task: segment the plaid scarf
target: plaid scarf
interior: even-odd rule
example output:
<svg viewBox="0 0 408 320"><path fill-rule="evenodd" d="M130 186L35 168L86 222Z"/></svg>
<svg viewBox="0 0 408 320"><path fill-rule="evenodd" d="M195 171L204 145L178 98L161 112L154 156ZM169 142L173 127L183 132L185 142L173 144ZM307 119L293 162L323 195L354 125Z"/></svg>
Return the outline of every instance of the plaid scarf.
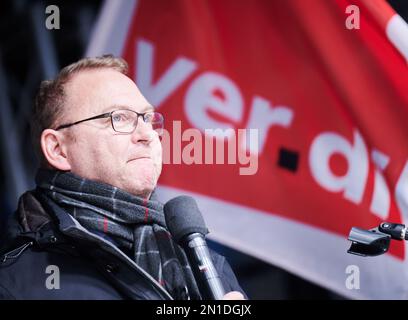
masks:
<svg viewBox="0 0 408 320"><path fill-rule="evenodd" d="M199 291L185 253L173 240L166 227L163 211L163 204L156 200L155 193L148 199L143 199L110 185L82 178L69 172L55 171L40 169L36 176L36 183L39 190L43 192L78 221L84 228L109 240L127 254L142 268L160 283L176 299L200 299Z"/></svg>

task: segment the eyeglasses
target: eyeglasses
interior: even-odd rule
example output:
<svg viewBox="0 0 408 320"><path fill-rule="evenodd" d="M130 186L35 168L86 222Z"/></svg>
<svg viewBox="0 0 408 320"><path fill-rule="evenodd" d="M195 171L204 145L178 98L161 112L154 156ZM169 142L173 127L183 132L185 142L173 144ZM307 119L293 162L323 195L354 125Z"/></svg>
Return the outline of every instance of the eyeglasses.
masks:
<svg viewBox="0 0 408 320"><path fill-rule="evenodd" d="M120 133L132 133L136 129L139 117L142 117L144 123L151 127L151 129L155 131L160 135L163 133L164 122L164 118L162 114L157 112L151 111L143 113L139 113L135 111L131 110L124 109L122 110L116 110L106 113L85 119L71 123L58 126L55 130L58 130L70 127L83 122L97 119L106 118L110 117L113 130Z"/></svg>

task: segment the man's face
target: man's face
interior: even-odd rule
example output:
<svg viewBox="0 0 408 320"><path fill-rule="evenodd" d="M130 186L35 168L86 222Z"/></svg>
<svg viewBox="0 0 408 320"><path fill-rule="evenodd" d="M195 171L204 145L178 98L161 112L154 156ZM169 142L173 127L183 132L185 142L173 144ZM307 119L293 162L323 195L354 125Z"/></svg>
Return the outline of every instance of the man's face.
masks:
<svg viewBox="0 0 408 320"><path fill-rule="evenodd" d="M85 122L65 129L64 133L72 138L65 139L67 158L72 172L82 177L110 184L136 195L148 197L156 184L162 170L162 149L158 134L146 125L140 116L137 127L133 133L126 134L115 132L111 125L110 118L99 119ZM65 111L61 123L69 123L115 110L122 109L129 109L141 113L153 109L140 92L132 80L119 72L109 69L99 69L81 72L73 77L71 81L65 86L67 95Z"/></svg>

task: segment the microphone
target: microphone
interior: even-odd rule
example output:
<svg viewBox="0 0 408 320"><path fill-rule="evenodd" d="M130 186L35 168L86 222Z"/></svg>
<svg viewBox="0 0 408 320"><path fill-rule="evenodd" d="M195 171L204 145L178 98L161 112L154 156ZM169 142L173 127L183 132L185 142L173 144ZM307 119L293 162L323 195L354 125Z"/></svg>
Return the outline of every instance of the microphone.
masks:
<svg viewBox="0 0 408 320"><path fill-rule="evenodd" d="M203 218L194 199L188 196L179 196L167 202L164 206L164 213L167 226L171 234L177 243L182 246L186 253L191 266L200 291L204 299L211 300L221 300L225 294L225 292L219 276L211 258L205 239L205 235L209 232Z"/></svg>

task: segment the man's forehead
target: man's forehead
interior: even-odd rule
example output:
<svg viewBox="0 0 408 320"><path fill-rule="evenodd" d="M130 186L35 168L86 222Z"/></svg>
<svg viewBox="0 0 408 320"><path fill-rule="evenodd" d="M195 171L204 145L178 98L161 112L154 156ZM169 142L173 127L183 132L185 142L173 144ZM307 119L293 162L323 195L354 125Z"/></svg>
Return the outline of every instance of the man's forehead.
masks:
<svg viewBox="0 0 408 320"><path fill-rule="evenodd" d="M131 79L117 71L108 69L103 69L99 70L92 70L82 72L75 77L70 84L72 97L75 101L74 105L81 105L82 112L91 113L103 113L112 111L118 109L128 109L140 112L150 111L154 109L148 102Z"/></svg>

